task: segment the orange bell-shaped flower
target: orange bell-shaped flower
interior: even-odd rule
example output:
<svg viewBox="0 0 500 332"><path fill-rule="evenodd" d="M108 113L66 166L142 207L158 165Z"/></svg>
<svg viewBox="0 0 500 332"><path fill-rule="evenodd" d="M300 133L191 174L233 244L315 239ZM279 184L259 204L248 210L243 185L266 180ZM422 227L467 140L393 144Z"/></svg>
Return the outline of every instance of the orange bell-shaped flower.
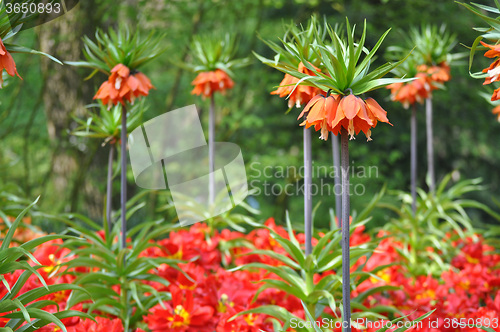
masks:
<svg viewBox="0 0 500 332"><path fill-rule="evenodd" d="M215 91L219 91L223 93L227 90L233 88L234 84L233 80L229 76L226 72L220 69L216 69L215 71L203 72L199 73L195 79L191 83L194 87L190 94L202 95L204 97L211 97Z"/></svg>
<svg viewBox="0 0 500 332"><path fill-rule="evenodd" d="M321 130L321 134L320 139L327 140L329 131L336 136L340 133L341 128L345 128L348 132L352 140L361 130L366 136L369 142L371 139L371 129L377 125L378 121L390 123L386 115L387 113L372 97L365 100L351 94L345 96L331 95L327 97L323 95L315 96L306 106L299 116L299 120L304 114L307 118L301 124L307 128L314 126L316 131Z"/></svg>
<svg viewBox="0 0 500 332"><path fill-rule="evenodd" d="M289 96L288 107L291 108L295 104L297 108L307 103L315 96L322 92L317 88L309 86L302 85L298 85L299 79L286 73L284 78L281 82L279 87L275 90L270 93L274 95L279 95L281 98ZM300 62L298 67L298 71L302 73L308 75L313 76L316 74L304 66L302 62ZM311 64L316 71L318 72L322 71L320 69Z"/></svg>
<svg viewBox="0 0 500 332"><path fill-rule="evenodd" d="M3 81L2 76L4 68L8 74L13 77L13 76L17 75L18 77L22 79L19 75L17 71L16 65L11 55L7 50L1 38L0 39L0 88L2 88Z"/></svg>
<svg viewBox="0 0 500 332"><path fill-rule="evenodd" d="M135 99L141 96L147 96L150 89L154 88L149 79L146 75L140 72L136 72L135 74L131 74L129 68L122 64L117 64L111 71L109 79L102 84L93 99L98 99L102 100L103 104L111 106L120 103L124 105L125 101L133 104Z"/></svg>
<svg viewBox="0 0 500 332"><path fill-rule="evenodd" d="M405 83L401 82L388 85L387 88L391 90L391 100L400 102L406 109L411 105L412 105L416 102L423 103L423 101L431 96L431 91L436 88L432 86L430 77L425 73L417 73L415 77L418 79Z"/></svg>

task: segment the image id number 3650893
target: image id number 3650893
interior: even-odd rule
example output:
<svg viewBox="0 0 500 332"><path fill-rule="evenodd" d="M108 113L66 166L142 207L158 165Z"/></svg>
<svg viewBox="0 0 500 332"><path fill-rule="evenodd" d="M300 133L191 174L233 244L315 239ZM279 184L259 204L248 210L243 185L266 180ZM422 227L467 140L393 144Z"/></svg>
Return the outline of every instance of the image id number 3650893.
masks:
<svg viewBox="0 0 500 332"><path fill-rule="evenodd" d="M443 318L443 327L446 329L450 328L471 327L477 327L481 328L482 327L495 329L499 327L499 317L491 318L487 317L471 318L452 318L446 317L448 318ZM431 319L429 324L438 326L440 325L438 319L434 320Z"/></svg>
<svg viewBox="0 0 500 332"><path fill-rule="evenodd" d="M58 14L62 11L61 3L57 2L46 3L40 2L32 2L28 1L21 3L16 1L14 2L9 2L5 4L7 14L19 13L26 14L51 14L53 13Z"/></svg>

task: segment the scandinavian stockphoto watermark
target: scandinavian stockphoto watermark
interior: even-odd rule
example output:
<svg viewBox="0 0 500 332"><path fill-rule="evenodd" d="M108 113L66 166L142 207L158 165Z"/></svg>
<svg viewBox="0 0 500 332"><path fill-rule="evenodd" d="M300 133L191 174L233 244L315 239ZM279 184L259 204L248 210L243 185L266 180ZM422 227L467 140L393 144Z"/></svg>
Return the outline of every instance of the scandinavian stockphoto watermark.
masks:
<svg viewBox="0 0 500 332"><path fill-rule="evenodd" d="M288 325L292 328L308 328L310 329L316 326L323 329L344 329L350 326L352 328L375 330L387 328L386 329L404 328L408 329L413 328L416 330L422 329L424 325L422 321L408 321L402 320L394 322L378 320L373 321L366 318L359 318L351 321L349 325L347 321L336 320L328 318L324 318L315 322L308 321L304 321L297 319L291 319Z"/></svg>
<svg viewBox="0 0 500 332"><path fill-rule="evenodd" d="M233 208L242 202L248 194L248 188L245 168L240 148L235 144L227 142L215 142L214 171L210 173L209 150L195 104L186 107L165 113L150 120L132 131L128 139L132 169L136 184L140 187L148 189L169 189L181 225L186 226L218 215ZM215 198L211 203L209 182L212 175L214 182Z"/></svg>
<svg viewBox="0 0 500 332"><path fill-rule="evenodd" d="M303 181L305 170L303 166L298 167L294 166L275 166L265 165L260 162L256 161L249 164L249 185L255 195L274 196L299 196L304 195L304 183ZM336 194L340 195L342 192L341 182L335 184L334 178L337 176L341 177L342 173L341 169L334 166L316 165L313 164L311 171L313 182L311 185L311 196L330 196ZM365 194L367 188L360 181L364 179L371 179L379 177L379 171L377 166L357 165L353 160L347 170L351 180L349 186L349 195L361 196Z"/></svg>

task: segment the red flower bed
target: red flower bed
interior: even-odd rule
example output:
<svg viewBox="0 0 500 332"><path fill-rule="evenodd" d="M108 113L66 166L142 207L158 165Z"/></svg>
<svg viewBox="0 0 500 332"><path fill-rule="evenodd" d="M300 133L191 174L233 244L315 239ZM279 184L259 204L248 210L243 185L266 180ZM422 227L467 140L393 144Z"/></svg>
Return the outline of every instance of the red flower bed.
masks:
<svg viewBox="0 0 500 332"><path fill-rule="evenodd" d="M142 256L179 258L187 262L180 265L184 273L166 265L161 265L156 273L170 282L169 286L154 284L155 289L169 291L172 296L171 300L155 306L143 320L151 331L188 331L193 332L216 331L272 331L273 327L269 316L261 314L245 314L232 319L237 313L268 304L279 305L300 318L305 317L301 302L295 297L271 288L263 290L256 296L263 279L280 279L261 269L242 271L233 271L224 267L223 261L236 267L253 262L259 262L280 267L280 262L268 256L253 254L249 247L237 246L224 253L220 251L221 245L234 240L247 241L256 248L286 254L285 250L271 237L267 229L256 229L247 234L231 231L227 229L209 236L209 228L203 224L195 224L191 228L170 233L169 237L157 242L158 246L144 251ZM491 327L495 331L500 331L498 319L500 311L500 256L479 237L455 242L461 253L452 260L450 269L437 278L430 276L411 276L397 249L404 247L394 237L386 236L380 240L370 238L362 226L356 229L351 237L351 246L374 240L379 242L376 250L367 261L361 259L356 265L365 264L363 270L370 271L379 266L396 263L381 270L373 277L358 285L351 295L357 295L376 286L388 285L400 288L368 296L363 304L368 307L381 304L394 307L414 319L431 310L437 310L414 331L481 331L476 327L456 327L460 323L470 323ZM72 281L72 276L60 275L57 266L70 253L58 248L58 240L39 246L33 256L46 267L39 270L48 285ZM121 332L123 327L119 319L109 316L96 318L98 323L73 317L63 320L69 332L86 331ZM270 218L265 224L287 239L287 231ZM47 298L64 307L69 293L54 294ZM24 287L21 293L41 286L41 281L33 275ZM11 286L17 279L18 274L3 276ZM58 331L57 327L49 325L38 331ZM316 281L334 271L329 271L315 277ZM303 242L304 234L297 234L298 242ZM3 285L0 289L0 296L7 291ZM377 331L375 327L368 327L366 331ZM46 309L56 312L56 305ZM82 304L73 309L82 310ZM0 326L6 322L0 319Z"/></svg>

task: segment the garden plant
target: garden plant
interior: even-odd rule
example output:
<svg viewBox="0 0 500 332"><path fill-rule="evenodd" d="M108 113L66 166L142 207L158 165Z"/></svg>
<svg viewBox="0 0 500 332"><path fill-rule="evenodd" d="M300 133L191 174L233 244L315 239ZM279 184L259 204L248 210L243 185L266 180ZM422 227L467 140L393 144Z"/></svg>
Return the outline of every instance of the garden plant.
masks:
<svg viewBox="0 0 500 332"><path fill-rule="evenodd" d="M477 3L422 1L210 0L168 1L53 1L17 0L0 3L0 332L281 332L500 331L500 156L498 152L500 105L500 1L487 0ZM188 162L168 164L171 157L158 158L155 139L148 130L154 118L196 103L201 139L188 130L169 136L167 125L158 129L169 138L164 145L200 139L192 152L205 142L209 152ZM135 132L142 132L152 168L157 166L165 187L140 188L134 164ZM207 179L207 197L197 194L180 198L166 165L181 173L194 169ZM236 180L230 170L238 160L232 155L227 165L220 165L217 141L239 146L243 163ZM216 171L223 175L226 184L221 193L216 192ZM420 158L418 145L426 140L428 158ZM234 195L242 188L247 197L235 205ZM233 204L218 214L225 197ZM186 128L182 118L169 128ZM196 222L187 225L181 221L187 216ZM418 113L425 103L425 120ZM425 121L425 134L416 128ZM459 60L469 54L469 65Z"/></svg>

